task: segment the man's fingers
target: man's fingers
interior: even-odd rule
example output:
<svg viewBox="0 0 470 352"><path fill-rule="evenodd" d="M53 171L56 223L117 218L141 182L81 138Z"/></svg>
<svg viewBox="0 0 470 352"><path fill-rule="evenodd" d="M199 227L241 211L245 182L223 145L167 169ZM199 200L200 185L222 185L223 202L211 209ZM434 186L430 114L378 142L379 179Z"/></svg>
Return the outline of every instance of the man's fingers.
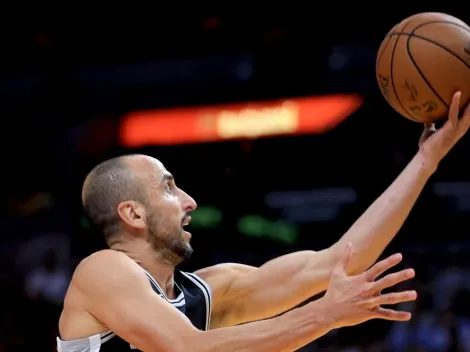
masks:
<svg viewBox="0 0 470 352"><path fill-rule="evenodd" d="M368 281L373 281L380 275L389 269L401 262L402 258L403 258L401 254L398 253L391 256L377 263L364 273Z"/></svg>
<svg viewBox="0 0 470 352"><path fill-rule="evenodd" d="M458 91L453 95L451 103L449 110L448 119L450 123L453 127L457 127L458 123L459 111L461 92Z"/></svg>
<svg viewBox="0 0 470 352"><path fill-rule="evenodd" d="M411 291L396 292L384 294L369 299L364 303L368 306L373 307L377 307L383 305L389 305L401 303L405 302L414 301L417 297L417 293L413 290L409 290Z"/></svg>
<svg viewBox="0 0 470 352"><path fill-rule="evenodd" d="M404 270L390 274L375 282L372 287L374 292L379 292L384 289L389 288L399 283L410 279L414 277L416 272L412 269L406 269Z"/></svg>
<svg viewBox="0 0 470 352"><path fill-rule="evenodd" d="M391 309L387 309L380 307L379 307L375 309L376 318L394 321L407 321L411 319L411 313L402 311L396 311Z"/></svg>
<svg viewBox="0 0 470 352"><path fill-rule="evenodd" d="M459 129L461 129L461 134L464 135L468 130L470 126L470 102L465 109L462 115L462 117L459 123Z"/></svg>
<svg viewBox="0 0 470 352"><path fill-rule="evenodd" d="M336 272L345 273L351 259L353 250L352 245L351 243L348 243L345 248L344 252L340 259L338 261L335 268Z"/></svg>

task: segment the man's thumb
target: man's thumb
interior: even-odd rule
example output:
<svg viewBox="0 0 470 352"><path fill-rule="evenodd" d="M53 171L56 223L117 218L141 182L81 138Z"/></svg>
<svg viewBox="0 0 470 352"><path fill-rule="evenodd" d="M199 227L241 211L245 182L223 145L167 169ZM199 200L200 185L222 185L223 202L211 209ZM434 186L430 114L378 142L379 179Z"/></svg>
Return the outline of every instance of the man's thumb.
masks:
<svg viewBox="0 0 470 352"><path fill-rule="evenodd" d="M436 132L436 128L434 124L426 124L423 131L418 144L421 146L430 136Z"/></svg>

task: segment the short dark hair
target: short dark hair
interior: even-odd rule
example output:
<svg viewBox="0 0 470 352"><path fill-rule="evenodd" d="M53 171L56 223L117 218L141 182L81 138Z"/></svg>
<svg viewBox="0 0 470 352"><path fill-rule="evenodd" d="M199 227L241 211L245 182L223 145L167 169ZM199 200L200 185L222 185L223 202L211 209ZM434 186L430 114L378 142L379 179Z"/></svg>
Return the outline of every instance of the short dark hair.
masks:
<svg viewBox="0 0 470 352"><path fill-rule="evenodd" d="M130 168L124 157L117 157L105 161L96 166L89 174L86 179L83 187L82 196L82 200L84 211L92 227L103 233L109 246L111 237L120 230L121 220L117 211L117 208L120 203L127 200L142 200L143 196L140 185L138 183L133 172Z"/></svg>

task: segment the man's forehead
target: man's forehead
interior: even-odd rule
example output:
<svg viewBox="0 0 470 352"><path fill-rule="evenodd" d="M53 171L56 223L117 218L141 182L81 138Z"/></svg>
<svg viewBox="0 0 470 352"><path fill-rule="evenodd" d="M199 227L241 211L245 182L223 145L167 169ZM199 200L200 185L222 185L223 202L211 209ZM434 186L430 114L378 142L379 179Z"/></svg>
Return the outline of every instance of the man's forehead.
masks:
<svg viewBox="0 0 470 352"><path fill-rule="evenodd" d="M173 179L172 175L165 167L162 162L157 159L147 156L142 156L139 161L140 161L144 172L153 176L154 180L159 181L164 181L169 179Z"/></svg>
<svg viewBox="0 0 470 352"><path fill-rule="evenodd" d="M147 160L150 165L160 172L165 172L166 170L166 169L162 162L157 159L150 157L149 156Z"/></svg>
<svg viewBox="0 0 470 352"><path fill-rule="evenodd" d="M154 181L155 183L156 184L161 184L165 183L170 180L170 181L174 180L174 179L171 173L166 170L162 163L159 162L159 164L155 164L153 168L153 171L150 172L150 177L153 183Z"/></svg>
<svg viewBox="0 0 470 352"><path fill-rule="evenodd" d="M171 173L167 170L163 164L163 163L156 159L152 158L151 163L152 168L157 176L162 180L167 179L172 178L172 177Z"/></svg>

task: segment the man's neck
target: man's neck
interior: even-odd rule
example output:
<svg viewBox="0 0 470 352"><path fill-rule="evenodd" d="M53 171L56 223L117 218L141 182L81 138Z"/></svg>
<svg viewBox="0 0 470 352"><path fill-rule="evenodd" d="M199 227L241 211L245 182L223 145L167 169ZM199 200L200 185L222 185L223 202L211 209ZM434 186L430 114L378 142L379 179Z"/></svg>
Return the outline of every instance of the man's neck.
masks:
<svg viewBox="0 0 470 352"><path fill-rule="evenodd" d="M111 249L122 252L126 254L150 274L164 291L165 295L169 298L172 299L176 298L174 294L174 276L175 266L169 263L162 258L160 254L153 249L150 244L146 243L138 244L140 243L116 243L111 248Z"/></svg>

